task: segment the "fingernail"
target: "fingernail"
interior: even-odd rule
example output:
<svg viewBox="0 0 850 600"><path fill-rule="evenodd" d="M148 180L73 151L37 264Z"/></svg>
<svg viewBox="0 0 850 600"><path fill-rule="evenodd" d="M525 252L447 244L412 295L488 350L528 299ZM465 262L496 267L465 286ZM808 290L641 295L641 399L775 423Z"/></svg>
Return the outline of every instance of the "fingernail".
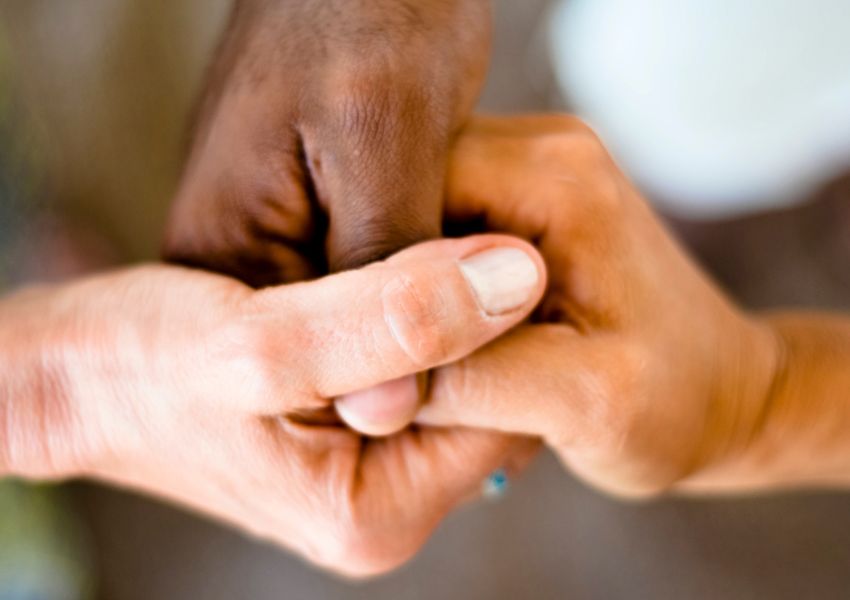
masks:
<svg viewBox="0 0 850 600"><path fill-rule="evenodd" d="M536 264L525 252L515 248L498 248L482 252L460 261L460 268L473 290L481 307L490 315L497 315L521 307L530 299L538 283L539 273Z"/></svg>

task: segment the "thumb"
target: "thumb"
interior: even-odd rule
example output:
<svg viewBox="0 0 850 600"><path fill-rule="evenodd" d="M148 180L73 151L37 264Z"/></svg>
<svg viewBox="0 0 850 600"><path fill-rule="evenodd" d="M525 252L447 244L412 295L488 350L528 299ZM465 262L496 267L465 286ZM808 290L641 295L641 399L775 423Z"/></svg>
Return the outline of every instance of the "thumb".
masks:
<svg viewBox="0 0 850 600"><path fill-rule="evenodd" d="M365 268L329 276L313 282L268 289L255 293L248 326L265 334L265 354L283 365L289 388L294 383L313 396L331 398L384 383L455 361L490 341L525 319L541 298L546 284L545 264L535 249L524 241L503 235L483 235L460 239L437 240L416 245L384 261ZM290 407L266 407L275 411Z"/></svg>
<svg viewBox="0 0 850 600"><path fill-rule="evenodd" d="M387 436L402 430L412 423L420 407L420 398L425 396L427 384L427 373L416 376L411 375L385 382L373 387L347 394L337 399L335 406L338 416L353 429L365 435L374 436ZM487 283L476 274L493 274L490 270L499 268L498 262L503 254L504 250L493 250L461 263L460 268L465 273L469 283L481 285ZM485 284L485 293L489 293L489 288Z"/></svg>

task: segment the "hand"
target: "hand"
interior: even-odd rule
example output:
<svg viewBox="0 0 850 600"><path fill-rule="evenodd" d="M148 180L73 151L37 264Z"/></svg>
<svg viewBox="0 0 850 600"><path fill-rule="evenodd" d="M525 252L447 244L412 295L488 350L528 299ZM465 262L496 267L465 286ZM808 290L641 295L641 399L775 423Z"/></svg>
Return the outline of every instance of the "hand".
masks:
<svg viewBox="0 0 850 600"><path fill-rule="evenodd" d="M550 286L533 324L521 328L470 357L437 370L433 376L430 401L420 413L419 423L477 427L539 436L580 476L605 490L625 496L643 496L670 489L715 489L733 487L752 475L736 471L763 430L779 362L777 335L768 325L740 311L720 293L679 248L631 184L621 174L595 135L575 118L551 117L476 120L459 142L450 166L447 218L457 224L473 223L487 230L510 233L534 242L549 266Z"/></svg>
<svg viewBox="0 0 850 600"><path fill-rule="evenodd" d="M176 267L145 266L53 289L28 291L0 302L0 431L12 433L0 444L0 473L40 479L86 475L169 498L286 545L322 565L354 576L378 573L400 564L414 553L448 510L474 493L488 473L505 463L516 468L534 452L535 443L502 435L458 429L422 428L382 440L365 440L333 419L331 397L457 360L526 318L546 287L542 258L525 242L502 236L480 236L469 239L426 242L375 265L312 282L254 291L232 279Z"/></svg>
<svg viewBox="0 0 850 600"><path fill-rule="evenodd" d="M192 148L170 221L164 249L169 260L236 276L256 287L307 279L327 272L356 267L384 257L413 243L440 236L446 160L453 134L462 126L475 102L488 65L490 28L489 0L238 0L200 105Z"/></svg>

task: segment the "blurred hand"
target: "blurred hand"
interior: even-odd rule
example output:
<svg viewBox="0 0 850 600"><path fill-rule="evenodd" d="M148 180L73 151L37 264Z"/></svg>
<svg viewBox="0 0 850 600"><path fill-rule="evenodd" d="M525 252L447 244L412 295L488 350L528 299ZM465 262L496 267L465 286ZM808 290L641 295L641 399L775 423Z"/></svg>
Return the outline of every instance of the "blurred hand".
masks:
<svg viewBox="0 0 850 600"><path fill-rule="evenodd" d="M491 22L487 0L237 0L228 30L211 71L199 113L192 148L166 236L165 256L174 261L233 275L256 287L310 278L327 272L360 266L422 240L440 236L446 159L453 134L465 121L476 100L488 63Z"/></svg>
<svg viewBox="0 0 850 600"><path fill-rule="evenodd" d="M254 291L233 279L175 267L148 266L98 277L59 288L24 292L0 303L0 349L3 353L0 393L0 431L9 432L0 448L0 473L42 478L89 476L170 498L293 548L321 565L355 576L383 572L411 557L450 508L476 492L484 477L496 467L521 464L534 450L535 443L494 433L422 428L383 440L366 440L344 427L322 423L321 415L333 408L330 398L453 361L483 345L527 317L542 295L546 283L542 259L528 244L502 235L422 243L378 264L311 282Z"/></svg>
<svg viewBox="0 0 850 600"><path fill-rule="evenodd" d="M725 485L726 468L743 458L763 426L778 362L778 345L773 330L735 308L688 259L619 170L594 134L576 119L554 116L476 120L459 142L450 167L447 215L455 223L474 223L490 231L507 232L534 242L548 262L550 285L533 325L524 326L470 357L434 371L430 401L421 412L418 423L474 427L541 436L574 472L607 491L628 496L645 496L676 486Z"/></svg>

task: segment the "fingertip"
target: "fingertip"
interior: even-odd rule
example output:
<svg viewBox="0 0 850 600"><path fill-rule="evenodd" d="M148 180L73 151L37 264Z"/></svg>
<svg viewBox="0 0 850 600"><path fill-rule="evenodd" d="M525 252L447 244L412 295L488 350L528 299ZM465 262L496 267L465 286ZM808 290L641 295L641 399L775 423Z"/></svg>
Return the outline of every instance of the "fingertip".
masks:
<svg viewBox="0 0 850 600"><path fill-rule="evenodd" d="M397 433L410 425L419 409L420 399L420 392L416 374L404 377L380 384L371 388L347 394L338 398L335 403L336 410L340 418L352 429L364 435L372 437L384 437Z"/></svg>
<svg viewBox="0 0 850 600"><path fill-rule="evenodd" d="M463 259L459 263L459 267L475 295L479 305L488 315L495 316L517 310L528 304L535 295L541 277L538 267L528 253L513 247L496 247Z"/></svg>
<svg viewBox="0 0 850 600"><path fill-rule="evenodd" d="M473 289L479 305L488 315L495 316L522 310L530 311L542 298L548 283L548 274L545 261L535 246L520 238L501 234L481 234L459 238L441 239L424 242L400 252L388 259L386 263L396 266L423 261L451 260L459 266L465 280Z"/></svg>

